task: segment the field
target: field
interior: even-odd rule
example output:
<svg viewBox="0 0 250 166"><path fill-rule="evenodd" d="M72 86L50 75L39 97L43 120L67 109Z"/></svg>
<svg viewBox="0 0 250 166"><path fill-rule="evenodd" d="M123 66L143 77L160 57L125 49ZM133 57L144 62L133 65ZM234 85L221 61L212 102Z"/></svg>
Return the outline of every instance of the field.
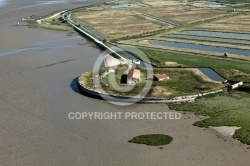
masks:
<svg viewBox="0 0 250 166"><path fill-rule="evenodd" d="M220 83L214 82L208 78L196 69L154 69L154 73L165 74L167 74L170 78L169 80L163 81L157 81L153 83L153 86L149 94L151 96L156 97L160 97L169 96L174 97L183 95L187 95L198 94L202 92L206 92L220 89L224 87L224 85Z"/></svg>
<svg viewBox="0 0 250 166"><path fill-rule="evenodd" d="M77 22L103 36L108 40L124 38L139 37L143 35L154 34L163 31L167 29L171 29L175 27L175 23L183 26L213 18L221 17L233 13L229 10L235 6L232 4L228 5L223 8L217 9L209 6L209 3L201 2L192 2L176 0L170 1L166 1L158 0L154 1L146 0L137 1L125 0L120 1L112 2L98 6L86 8L79 10L75 11L73 17Z"/></svg>
<svg viewBox="0 0 250 166"><path fill-rule="evenodd" d="M250 15L248 12L247 14L233 17L224 19L223 20L219 20L208 23L203 24L198 26L195 26L195 28L199 28L213 30L225 31L240 32L240 33L245 32L250 32L250 27L249 29L250 23Z"/></svg>
<svg viewBox="0 0 250 166"><path fill-rule="evenodd" d="M211 97L198 99L196 102L192 103L174 104L170 105L170 108L182 111L191 111L201 115L210 117L201 121L196 122L194 125L202 127L217 126L233 126L242 127L236 131L234 137L242 142L250 145L250 130L249 132L250 124L250 113L249 109L250 103L250 94L242 92L236 92L232 91L234 92L229 92Z"/></svg>
<svg viewBox="0 0 250 166"><path fill-rule="evenodd" d="M167 2L163 6L159 5L155 5L151 7L149 7L146 11L143 8L137 9L138 11L152 15L162 18L172 20L172 21L180 23L184 25L207 19L212 17L222 16L226 14L224 10L215 10L211 8L208 8L205 6L196 7L195 4L179 3L177 2L179 1L172 1L173 5L169 5L168 2L170 1L165 1ZM160 5L159 1L155 1L153 2Z"/></svg>
<svg viewBox="0 0 250 166"><path fill-rule="evenodd" d="M115 9L103 9L105 10L89 11L84 11L75 13L73 17L77 22L109 39L112 38L118 38L137 35L140 34L145 34L156 30L160 30L171 26L163 24L162 23L150 20L147 19L139 15L135 11L131 10Z"/></svg>
<svg viewBox="0 0 250 166"><path fill-rule="evenodd" d="M150 0L142 0L138 1L126 0L121 0L102 4L102 5L77 10L73 15L73 19L79 23L104 37L109 41L118 43L120 47L138 57L137 53L124 45L132 45L142 50L149 58L152 64L156 67L211 67L228 79L235 80L250 82L250 56L247 55L250 53L249 13L249 6L248 1L240 1L237 3L233 3L229 0L225 0L213 2L176 0L167 1L159 0L154 1ZM153 41L165 41L176 42L170 46L152 44ZM175 43L194 45L194 48L177 47ZM210 47L211 48L203 50L197 47ZM176 94L167 88L168 94ZM229 51L216 51L216 48Z"/></svg>
<svg viewBox="0 0 250 166"><path fill-rule="evenodd" d="M147 56L153 65L160 67L210 67L214 69L228 79L233 80L240 80L249 82L250 80L250 62L246 61L236 61L222 57L220 58L218 57L204 56L193 54L181 52L169 51L164 50L160 51L159 50L141 47L139 47L140 50L147 55ZM176 66L169 65L165 62L175 62ZM135 52L134 55L138 54L139 53ZM242 65L236 65L240 63ZM128 49L131 50L133 49Z"/></svg>

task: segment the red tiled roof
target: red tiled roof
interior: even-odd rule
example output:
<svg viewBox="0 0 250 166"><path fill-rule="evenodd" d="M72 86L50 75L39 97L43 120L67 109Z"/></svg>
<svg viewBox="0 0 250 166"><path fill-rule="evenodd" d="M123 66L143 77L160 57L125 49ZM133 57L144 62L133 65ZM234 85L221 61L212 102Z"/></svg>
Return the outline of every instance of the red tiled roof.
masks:
<svg viewBox="0 0 250 166"><path fill-rule="evenodd" d="M154 74L154 78L155 77L160 80L163 79L167 78L168 76L165 74Z"/></svg>
<svg viewBox="0 0 250 166"><path fill-rule="evenodd" d="M128 79L133 78L140 79L140 74L141 76L140 70L136 69L131 69L128 74L128 78L127 76Z"/></svg>

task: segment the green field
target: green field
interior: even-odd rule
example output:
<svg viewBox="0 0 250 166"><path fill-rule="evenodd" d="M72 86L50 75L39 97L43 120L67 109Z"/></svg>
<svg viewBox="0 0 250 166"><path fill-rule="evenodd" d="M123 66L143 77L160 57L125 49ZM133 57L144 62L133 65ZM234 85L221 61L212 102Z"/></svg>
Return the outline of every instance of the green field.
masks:
<svg viewBox="0 0 250 166"><path fill-rule="evenodd" d="M28 27L31 28L40 28L52 30L63 31L67 31L73 33L74 31L70 25L69 27L69 24L61 18L60 14L59 16L58 16L54 18L48 19L44 19L40 22L42 23L38 23L35 21L29 21Z"/></svg>
<svg viewBox="0 0 250 166"><path fill-rule="evenodd" d="M53 25L41 24L37 26L40 28L48 29L52 30L65 31L72 31L72 28L68 26L64 25L65 26L59 25L55 25L51 24Z"/></svg>
<svg viewBox="0 0 250 166"><path fill-rule="evenodd" d="M217 83L208 82L198 75L192 70L180 69L159 69L155 68L153 73L166 74L171 78L169 80L163 81L157 81L153 83L153 87L150 92L150 96L154 96L151 94L155 92L153 91L154 87L161 87L167 91L164 93L170 93L169 94L169 96L174 97L178 96L187 95L198 94L202 92L206 92L220 89L224 87L224 85ZM163 96L161 97L165 97L163 92ZM162 96L158 96L156 97L160 97Z"/></svg>
<svg viewBox="0 0 250 166"><path fill-rule="evenodd" d="M234 92L226 92L222 94L214 96L197 99L197 101L193 103L173 104L170 105L170 108L175 110L182 111L188 111L195 112L195 114L206 116L209 116L210 118L194 123L194 125L201 127L218 126L234 126L241 127L241 129L237 130L234 136L236 138L242 142L250 145L250 109L249 111L250 105L250 90L247 94L247 92L232 91Z"/></svg>
<svg viewBox="0 0 250 166"><path fill-rule="evenodd" d="M178 66L187 67L211 67L224 76L228 79L234 80L238 80L250 82L250 62L244 61L238 61L226 58L221 57L201 56L194 54L185 53L181 52L163 51L161 51L154 49L139 47L139 49L145 53L153 64L159 67L166 67L165 62L171 61L172 62L176 62L180 65Z"/></svg>

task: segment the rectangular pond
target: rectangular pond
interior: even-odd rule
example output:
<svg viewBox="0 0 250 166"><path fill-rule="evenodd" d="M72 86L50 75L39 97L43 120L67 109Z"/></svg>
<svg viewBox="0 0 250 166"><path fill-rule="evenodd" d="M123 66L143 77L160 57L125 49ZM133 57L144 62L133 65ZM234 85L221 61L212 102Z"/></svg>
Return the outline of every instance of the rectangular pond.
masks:
<svg viewBox="0 0 250 166"><path fill-rule="evenodd" d="M221 8L226 6L222 4L220 4L214 3L216 4L212 3L214 4L208 4L208 7L213 8Z"/></svg>
<svg viewBox="0 0 250 166"><path fill-rule="evenodd" d="M244 33L240 33L224 32L213 31L197 30L188 30L183 32L186 32L184 33L199 35L211 35L219 37L220 36L232 37L245 38L250 39L250 34Z"/></svg>
<svg viewBox="0 0 250 166"><path fill-rule="evenodd" d="M217 72L210 68L198 68L201 72L211 79L215 81L224 82L226 81L226 79L218 73Z"/></svg>
<svg viewBox="0 0 250 166"><path fill-rule="evenodd" d="M203 41L207 41L220 42L231 43L237 45L249 44L250 46L250 38L249 40L245 39L241 39L229 38L222 38L215 36L200 36L184 34L171 34L165 37L174 37L183 39L187 39Z"/></svg>
<svg viewBox="0 0 250 166"><path fill-rule="evenodd" d="M160 41L154 40L150 42L150 43L154 45L165 46L178 48L189 49L204 51L218 52L223 53L228 52L226 53L233 54L242 55L246 56L250 56L250 50L235 49L222 47L210 46L201 45L195 44L182 43L167 41Z"/></svg>
<svg viewBox="0 0 250 166"><path fill-rule="evenodd" d="M111 7L112 8L116 9L123 8L127 8L131 5L129 4L118 4Z"/></svg>

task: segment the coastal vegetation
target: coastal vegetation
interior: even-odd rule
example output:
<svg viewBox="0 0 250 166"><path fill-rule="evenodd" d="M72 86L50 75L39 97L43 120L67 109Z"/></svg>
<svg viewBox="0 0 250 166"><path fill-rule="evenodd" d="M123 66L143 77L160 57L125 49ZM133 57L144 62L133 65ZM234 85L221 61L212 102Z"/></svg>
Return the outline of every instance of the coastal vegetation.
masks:
<svg viewBox="0 0 250 166"><path fill-rule="evenodd" d="M61 16L61 14L58 15L50 18L51 17L44 18L40 20L33 20L28 22L28 27L33 28L42 28L52 30L62 31L66 31L70 33L74 32L71 26L69 26L69 24L64 20L63 19Z"/></svg>
<svg viewBox="0 0 250 166"><path fill-rule="evenodd" d="M237 60L233 60L229 58L225 58L224 56L218 57L214 56L202 55L175 51L165 50L161 50L152 48L140 47L136 47L140 50L148 57L152 64L156 66L161 68L168 67L180 67L178 68L185 67L210 67L214 69L226 78L230 80L239 80L249 82L250 80L250 62L248 61ZM131 54L135 56L140 53L135 52L131 49L129 49ZM170 64L166 62L175 62L175 65L171 65L174 63ZM242 65L237 65L240 63Z"/></svg>
<svg viewBox="0 0 250 166"><path fill-rule="evenodd" d="M190 103L186 103L170 104L169 107L174 110L194 112L195 114L200 115L207 117L205 120L199 121L193 124L200 127L205 127L214 126L212 127L221 126L236 126L241 128L238 129L233 137L237 139L243 143L250 144L250 113L249 109L250 105L250 91L246 92L238 91L231 91L229 92L225 92L220 94L207 97L200 98L195 101L197 102Z"/></svg>
<svg viewBox="0 0 250 166"><path fill-rule="evenodd" d="M170 136L162 134L145 134L147 135L142 135L135 137L127 142L139 144L144 144L150 146L160 146L170 144L173 140L174 139ZM161 148L162 150L162 147Z"/></svg>

